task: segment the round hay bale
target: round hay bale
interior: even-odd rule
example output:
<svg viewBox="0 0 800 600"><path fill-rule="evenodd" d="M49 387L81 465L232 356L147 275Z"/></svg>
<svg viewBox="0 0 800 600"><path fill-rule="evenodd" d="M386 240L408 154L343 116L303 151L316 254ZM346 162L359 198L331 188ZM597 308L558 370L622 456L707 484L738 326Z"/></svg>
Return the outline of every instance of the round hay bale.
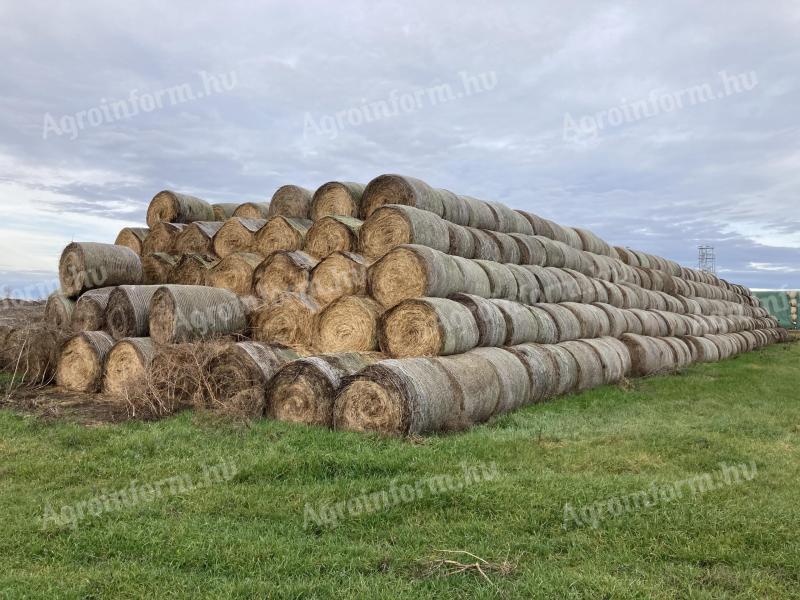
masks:
<svg viewBox="0 0 800 600"><path fill-rule="evenodd" d="M272 198L269 207L268 217L279 216L308 219L310 217L310 213L313 194L310 190L294 185L285 185L277 189Z"/></svg>
<svg viewBox="0 0 800 600"><path fill-rule="evenodd" d="M675 369L674 357L669 346L659 338L627 333L622 336L621 340L628 349L631 359L631 373L635 376L647 376L664 373Z"/></svg>
<svg viewBox="0 0 800 600"><path fill-rule="evenodd" d="M579 369L577 361L573 355L569 351L558 344L545 344L540 347L549 354L556 370L556 377L553 392L554 396L559 396L571 392L577 388L578 383Z"/></svg>
<svg viewBox="0 0 800 600"><path fill-rule="evenodd" d="M264 415L266 403L266 388L281 366L300 357L292 349L256 342L238 342L223 345L208 361L205 368L208 379L209 397L206 404L209 408L221 409L255 417Z"/></svg>
<svg viewBox="0 0 800 600"><path fill-rule="evenodd" d="M546 303L556 303L560 301L562 296L561 284L561 280L554 275L551 271L544 267L532 265L523 265L523 267L534 275L539 285L540 293L540 301Z"/></svg>
<svg viewBox="0 0 800 600"><path fill-rule="evenodd" d="M537 307L550 315L555 325L557 334L557 341L562 342L580 339L582 331L581 325L574 313L564 306L559 304L538 304Z"/></svg>
<svg viewBox="0 0 800 600"><path fill-rule="evenodd" d="M143 243L150 231L149 228L138 227L126 227L120 231L115 240L114 244L127 247L134 251L136 254L141 256L143 252Z"/></svg>
<svg viewBox="0 0 800 600"><path fill-rule="evenodd" d="M90 289L125 284L139 284L142 280L142 264L139 256L127 247L108 244L73 242L66 246L60 257L59 266L59 278L62 292L65 296L73 298Z"/></svg>
<svg viewBox="0 0 800 600"><path fill-rule="evenodd" d="M362 183L330 181L324 184L317 189L312 198L311 210L310 214L311 219L315 221L329 215L340 215L355 218L359 217L362 197L365 187Z"/></svg>
<svg viewBox="0 0 800 600"><path fill-rule="evenodd" d="M244 219L265 220L269 218L270 202L246 202L237 206L231 217L239 217Z"/></svg>
<svg viewBox="0 0 800 600"><path fill-rule="evenodd" d="M40 386L49 384L54 380L59 355L59 351L65 336L62 331L38 325L28 325L11 330L6 339L4 353L8 364L7 369L12 375L12 383L30 386Z"/></svg>
<svg viewBox="0 0 800 600"><path fill-rule="evenodd" d="M150 363L156 351L155 346L149 337L124 338L116 342L107 354L104 368L102 392L116 398L129 398L140 393L141 389L146 386L147 374Z"/></svg>
<svg viewBox="0 0 800 600"><path fill-rule="evenodd" d="M44 323L49 327L56 329L67 329L70 325L72 316L75 306L75 301L67 297L59 291L48 296L45 306L44 313Z"/></svg>
<svg viewBox="0 0 800 600"><path fill-rule="evenodd" d="M617 284L600 279L601 285L605 288L607 295L607 303L617 308L624 308L624 299L620 288Z"/></svg>
<svg viewBox="0 0 800 600"><path fill-rule="evenodd" d="M110 295L115 288L112 287L90 290L81 295L77 300L71 318L71 328L72 332L77 333L84 331L98 331L104 329L105 325L105 316L107 303Z"/></svg>
<svg viewBox="0 0 800 600"><path fill-rule="evenodd" d="M212 287L228 289L238 295L248 295L253 293L254 272L263 261L263 256L253 253L239 252L227 256L214 265L207 273L207 284Z"/></svg>
<svg viewBox="0 0 800 600"><path fill-rule="evenodd" d="M539 334L538 343L545 344L556 344L559 340L559 333L557 325L550 313L544 310L538 305L536 306L529 306L528 309L536 320Z"/></svg>
<svg viewBox="0 0 800 600"><path fill-rule="evenodd" d="M583 250L591 252L600 255L612 256L612 251L609 245L595 234L588 230L580 228L574 228L574 229L580 238Z"/></svg>
<svg viewBox="0 0 800 600"><path fill-rule="evenodd" d="M362 196L360 217L366 221L378 208L387 205L402 205L412 207L435 214L441 218L444 214L444 208L441 197L435 190L419 179L397 175L388 174L379 176L369 182Z"/></svg>
<svg viewBox="0 0 800 600"><path fill-rule="evenodd" d="M154 253L143 256L141 260L143 275L143 284L148 285L169 283L172 271L178 262L179 256L162 253Z"/></svg>
<svg viewBox="0 0 800 600"><path fill-rule="evenodd" d="M591 305L605 313L605 316L609 326L604 335L616 338L621 337L624 333L628 332L628 324L623 309L619 309L606 303L596 302Z"/></svg>
<svg viewBox="0 0 800 600"><path fill-rule="evenodd" d="M308 291L321 306L326 306L339 298L346 296L362 296L367 294L367 271L369 264L363 256L348 252L334 252L314 266L310 273L308 284Z"/></svg>
<svg viewBox="0 0 800 600"><path fill-rule="evenodd" d="M199 198L185 194L164 190L155 195L148 206L146 219L148 227L153 228L158 222L183 223L189 223L195 221L210 221L214 219L213 209L209 203Z"/></svg>
<svg viewBox="0 0 800 600"><path fill-rule="evenodd" d="M153 341L158 344L172 344L202 340L222 336L244 334L246 326L245 309L236 294L225 289L201 286L175 285L166 285L159 288L153 296L150 306L149 332Z"/></svg>
<svg viewBox="0 0 800 600"><path fill-rule="evenodd" d="M346 296L335 301L322 310L317 318L314 345L321 353L354 352L362 352L378 350L378 341L379 319L384 309L371 298L363 296Z"/></svg>
<svg viewBox="0 0 800 600"><path fill-rule="evenodd" d="M520 265L508 264L507 267L512 273L516 281L517 293L516 300L524 304L531 305L541 301L541 291L539 282L531 271Z"/></svg>
<svg viewBox="0 0 800 600"><path fill-rule="evenodd" d="M213 221L221 222L233 217L236 209L239 205L238 203L217 203L212 205L213 217Z"/></svg>
<svg viewBox="0 0 800 600"><path fill-rule="evenodd" d="M517 281L512 271L505 265L495 262L484 260L474 260L484 271L489 279L490 287L490 297L493 298L514 300L518 297L519 293L517 286Z"/></svg>
<svg viewBox="0 0 800 600"><path fill-rule="evenodd" d="M589 277L590 281L595 289L595 294L596 302L604 303L609 304L608 292L607 288L603 285L601 281L593 277Z"/></svg>
<svg viewBox="0 0 800 600"><path fill-rule="evenodd" d="M220 261L203 254L188 254L182 256L168 276L168 283L172 283L182 285L209 285L209 276L211 271Z"/></svg>
<svg viewBox="0 0 800 600"><path fill-rule="evenodd" d="M452 256L452 260L457 266L463 276L463 284L461 291L474 295L487 298L491 295L491 284L488 276L485 270L477 261L456 256ZM461 284L460 279L457 283Z"/></svg>
<svg viewBox="0 0 800 600"><path fill-rule="evenodd" d="M449 250L449 232L445 221L432 213L407 206L395 205L385 205L376 210L363 224L359 232L359 244L362 254L368 257L381 257L397 246L407 244L423 245L444 252Z"/></svg>
<svg viewBox="0 0 800 600"><path fill-rule="evenodd" d="M601 337L603 335L607 335L610 328L610 324L604 312L591 305L571 302L563 302L560 306L566 308L572 312L578 320L580 327L580 333L579 338L584 339Z"/></svg>
<svg viewBox="0 0 800 600"><path fill-rule="evenodd" d="M538 243L540 243L544 249L545 255L544 266L562 268L565 263L565 256L561 246L552 240L542 236L534 236Z"/></svg>
<svg viewBox="0 0 800 600"><path fill-rule="evenodd" d="M502 389L499 377L493 364L479 354L470 352L451 356L437 357L433 359L450 377L455 394L459 400L460 410L460 428L466 428L474 424L488 421L497 411Z"/></svg>
<svg viewBox="0 0 800 600"><path fill-rule="evenodd" d="M563 271L574 279L578 288L579 303L588 304L597 301L595 287L589 278L579 272L569 268L564 268Z"/></svg>
<svg viewBox="0 0 800 600"><path fill-rule="evenodd" d="M508 234L517 244L520 256L519 264L524 265L537 265L544 266L546 263L546 255L545 248L541 241L535 236L531 235L517 234Z"/></svg>
<svg viewBox="0 0 800 600"><path fill-rule="evenodd" d="M314 330L314 322L320 310L319 305L311 298L305 294L290 292L282 292L271 301L258 308L252 315L252 337L256 340L285 346L293 349L301 353L307 353L312 345Z"/></svg>
<svg viewBox="0 0 800 600"><path fill-rule="evenodd" d="M500 299L489 300L499 309L505 319L505 325L506 337L503 344L507 346L533 342L538 342L540 339L540 333L538 329L538 320L531 312L526 305L521 304L512 301Z"/></svg>
<svg viewBox="0 0 800 600"><path fill-rule="evenodd" d="M563 348L569 352L575 359L578 369L576 391L583 391L597 387L603 384L605 380L605 375L602 361L597 351L590 345L583 341L567 341L558 344Z"/></svg>
<svg viewBox="0 0 800 600"><path fill-rule="evenodd" d="M214 253L213 244L213 238L223 225L223 222L217 221L198 221L190 224L180 233L175 242L174 247L174 252L179 255L194 254L199 254L210 255Z"/></svg>
<svg viewBox="0 0 800 600"><path fill-rule="evenodd" d="M559 287L561 294L560 301L563 302L567 301L580 302L581 296L581 291L576 280L564 270L562 268L550 267L545 267L555 278L559 280Z"/></svg>
<svg viewBox="0 0 800 600"><path fill-rule="evenodd" d="M161 286L156 285L142 286L119 286L112 291L107 302L104 329L116 340L128 337L147 337L149 333L149 306L154 294Z"/></svg>
<svg viewBox="0 0 800 600"><path fill-rule="evenodd" d="M57 384L66 389L79 392L94 392L99 391L102 381L103 369L106 357L114 343L113 339L107 333L98 331L79 333L66 341L61 350L58 362L56 377Z"/></svg>
<svg viewBox="0 0 800 600"><path fill-rule="evenodd" d="M641 325L641 331L644 336L659 337L666 334L666 323L661 319L655 313L639 309L625 309L630 313L634 315L639 321Z"/></svg>
<svg viewBox="0 0 800 600"><path fill-rule="evenodd" d="M359 235L363 222L354 218L334 215L324 217L314 223L308 231L305 239L304 250L309 254L318 258L326 257L334 252L341 251L351 252L357 250L359 246Z"/></svg>
<svg viewBox="0 0 800 600"><path fill-rule="evenodd" d="M606 342L605 338L579 340L579 343L585 344L593 349L596 353L602 365L602 381L606 384L614 384L622 380L626 373L626 367L622 357L615 347Z"/></svg>
<svg viewBox="0 0 800 600"><path fill-rule="evenodd" d="M450 299L463 305L471 312L478 328L478 346L497 347L504 345L507 336L505 315L493 301L475 295L460 293L450 296Z"/></svg>
<svg viewBox="0 0 800 600"><path fill-rule="evenodd" d="M692 365L692 355L690 349L685 342L680 339L673 337L666 337L661 338L670 348L673 354L673 363L677 369L682 369Z"/></svg>
<svg viewBox="0 0 800 600"><path fill-rule="evenodd" d="M226 221L213 238L213 249L215 254L221 258L224 258L232 254L240 252L252 252L255 248L255 234L266 224L266 220L260 219L245 219L238 217L234 217Z"/></svg>
<svg viewBox="0 0 800 600"><path fill-rule="evenodd" d="M528 371L525 365L518 355L501 348L486 347L471 350L465 356L474 356L482 358L492 366L497 377L499 388L498 400L493 414L498 415L510 412L526 404L531 395Z"/></svg>
<svg viewBox="0 0 800 600"><path fill-rule="evenodd" d="M339 430L368 431L389 435L415 435L454 430L462 424L460 404L452 378L443 368L430 358L411 358L396 360L383 360L366 367L345 381L334 401L334 428Z"/></svg>
<svg viewBox="0 0 800 600"><path fill-rule="evenodd" d="M468 219L467 223L461 223L463 225L479 229L490 230L496 230L498 225L496 221L495 213L486 202L469 196L459 196L462 202L466 205L468 213Z"/></svg>
<svg viewBox="0 0 800 600"><path fill-rule="evenodd" d="M496 226L491 229L494 231L504 233L517 233L529 235L533 235L533 229L527 218L519 212L508 207L498 202L488 202L486 203L494 215Z"/></svg>
<svg viewBox="0 0 800 600"><path fill-rule="evenodd" d="M701 336L685 336L684 341L688 344L693 346L695 359L698 362L716 362L720 360L719 350L713 342Z"/></svg>
<svg viewBox="0 0 800 600"><path fill-rule="evenodd" d="M622 371L623 377L627 377L631 374L632 366L631 355L626 345L619 339L607 336L603 336L602 341L616 352L620 359L622 366Z"/></svg>
<svg viewBox="0 0 800 600"><path fill-rule="evenodd" d="M209 359L219 349L215 343L180 343L157 346L148 366L146 377L147 387L140 393L135 393L128 395L127 402L134 412L148 417L170 415L184 408L205 406L209 391L206 365Z"/></svg>
<svg viewBox="0 0 800 600"><path fill-rule="evenodd" d="M529 223L533 232L533 235L542 236L551 239L555 239L555 234L551 226L552 222L532 213L525 211L518 211Z"/></svg>
<svg viewBox="0 0 800 600"><path fill-rule="evenodd" d="M559 380L558 367L552 354L546 350L544 345L532 343L527 343L505 348L519 358L528 371L530 395L527 401L533 404L554 397L559 386Z"/></svg>
<svg viewBox="0 0 800 600"><path fill-rule="evenodd" d="M468 308L454 301L442 298L418 298L404 301L386 312L381 319L379 337L381 350L391 357L435 356L462 353L478 345L479 338L478 326L472 314Z"/></svg>
<svg viewBox="0 0 800 600"><path fill-rule="evenodd" d="M160 222L152 226L148 235L142 243L142 250L141 254L144 256L155 253L177 254L176 245L181 233L189 226L186 224L178 223Z"/></svg>
<svg viewBox="0 0 800 600"><path fill-rule="evenodd" d="M469 259L476 257L475 240L474 236L470 233L470 228L452 223L448 221L446 225L448 229L449 245L448 254Z"/></svg>
<svg viewBox="0 0 800 600"><path fill-rule="evenodd" d="M306 236L312 225L312 220L278 216L269 219L257 232L254 239L254 251L264 256L268 256L277 251L290 251L301 250L305 243Z"/></svg>
<svg viewBox="0 0 800 600"><path fill-rule="evenodd" d="M641 320L634 314L627 309L618 309L621 313L626 322L626 333L632 333L640 335L644 334Z"/></svg>
<svg viewBox="0 0 800 600"><path fill-rule="evenodd" d="M512 264L517 265L521 263L521 255L519 246L514 238L507 234L499 232L494 232L490 231L486 232L495 242L500 251L500 262L507 264ZM475 258L484 258L480 256Z"/></svg>
<svg viewBox="0 0 800 600"><path fill-rule="evenodd" d="M425 246L415 245L403 245L393 249L368 269L368 283L371 294L383 307L390 308L406 299L418 297L446 297L452 294L465 291L464 273L455 258Z"/></svg>
<svg viewBox="0 0 800 600"><path fill-rule="evenodd" d="M466 228L472 238L473 253L472 258L496 262L502 262L502 250L496 238L487 231L470 228Z"/></svg>
<svg viewBox="0 0 800 600"><path fill-rule="evenodd" d="M379 353L344 352L336 354L326 354L294 360L282 366L277 372L267 387L266 396L266 415L277 420L329 427L333 427L335 398L345 378L354 375L366 367L379 361L384 357Z"/></svg>
<svg viewBox="0 0 800 600"><path fill-rule="evenodd" d="M280 294L284 292L307 293L311 272L318 264L317 260L304 252L300 251L278 251L269 256L255 270L252 277L254 290L256 295L267 300L273 300Z"/></svg>

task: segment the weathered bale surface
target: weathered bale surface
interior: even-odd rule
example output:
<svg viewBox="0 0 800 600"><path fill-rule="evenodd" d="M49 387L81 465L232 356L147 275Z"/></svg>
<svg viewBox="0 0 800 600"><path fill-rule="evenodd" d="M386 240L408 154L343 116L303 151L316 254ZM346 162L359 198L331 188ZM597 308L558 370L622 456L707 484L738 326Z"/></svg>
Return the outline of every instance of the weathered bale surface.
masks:
<svg viewBox="0 0 800 600"><path fill-rule="evenodd" d="M482 260L475 260L485 272L490 282L490 298L515 300L518 296L519 292L517 285L517 281L511 270L505 265L494 262Z"/></svg>
<svg viewBox="0 0 800 600"><path fill-rule="evenodd" d="M238 203L218 203L212 204L213 216L213 221L225 221L233 216L236 209L239 205Z"/></svg>
<svg viewBox="0 0 800 600"><path fill-rule="evenodd" d="M152 226L148 235L144 240L142 244L142 256L157 253L177 254L176 247L177 241L182 233L188 226L188 224L164 222L159 222Z"/></svg>
<svg viewBox="0 0 800 600"><path fill-rule="evenodd" d="M498 202L487 202L488 206L495 216L496 226L491 229L504 233L516 233L528 235L533 235L533 229L527 218L519 212L508 207Z"/></svg>
<svg viewBox="0 0 800 600"><path fill-rule="evenodd" d="M488 347L484 348L476 348L464 356L475 356L483 358L493 367L498 380L499 388L498 400L494 414L499 415L512 411L526 404L531 396L531 384L527 368L518 355L501 348Z"/></svg>
<svg viewBox="0 0 800 600"><path fill-rule="evenodd" d="M667 372L673 370L675 366L670 348L658 338L627 333L622 336L621 340L627 348L631 357L631 373L635 376L647 376Z"/></svg>
<svg viewBox="0 0 800 600"><path fill-rule="evenodd" d="M227 289L238 295L248 295L253 293L254 272L264 260L260 254L241 252L228 255L212 267L208 273L207 282L210 286Z"/></svg>
<svg viewBox="0 0 800 600"><path fill-rule="evenodd" d="M149 326L150 336L156 344L173 344L200 340L223 336L244 334L246 326L245 309L236 294L224 289L200 286L165 285L159 288L151 299Z"/></svg>
<svg viewBox="0 0 800 600"><path fill-rule="evenodd" d="M560 345L555 344L544 344L540 347L549 353L555 367L557 376L553 390L556 396L571 392L576 389L578 384L579 370L578 363L572 353Z"/></svg>
<svg viewBox="0 0 800 600"><path fill-rule="evenodd" d="M463 291L465 286L464 274L453 257L425 246L415 245L404 245L393 249L368 269L369 288L374 298L387 309L406 299L418 297L444 297Z"/></svg>
<svg viewBox="0 0 800 600"><path fill-rule="evenodd" d="M459 400L460 410L458 429L466 428L474 424L487 421L496 413L502 391L500 380L493 363L487 360L481 354L469 353L438 357L433 359L450 377L456 396Z"/></svg>
<svg viewBox="0 0 800 600"><path fill-rule="evenodd" d="M267 387L266 402L266 415L279 420L328 427L333 427L335 398L344 378L354 375L366 367L384 358L382 354L374 352L345 352L334 354L326 354L295 360L281 367Z"/></svg>
<svg viewBox="0 0 800 600"><path fill-rule="evenodd" d="M449 232L445 221L432 213L407 206L395 205L386 205L375 211L363 224L359 233L359 245L363 255L376 258L383 256L395 247L406 244L415 244L429 247L446 253L449 249Z"/></svg>
<svg viewBox="0 0 800 600"><path fill-rule="evenodd" d="M520 265L509 264L505 266L511 271L516 281L517 293L516 300L524 304L530 305L538 303L541 299L541 291L539 282L531 271Z"/></svg>
<svg viewBox="0 0 800 600"><path fill-rule="evenodd" d="M272 254L257 267L253 274L253 281L254 291L256 295L267 300L273 300L280 294L284 292L293 292L303 294L307 292L312 269L318 265L317 260L304 252L300 251L279 251Z"/></svg>
<svg viewBox="0 0 800 600"><path fill-rule="evenodd" d="M182 285L210 285L209 280L209 275L211 271L219 262L219 260L202 254L188 254L182 256L169 275L167 283L172 283Z"/></svg>
<svg viewBox="0 0 800 600"><path fill-rule="evenodd" d="M506 233L498 232L487 232L497 245L500 251L500 262L507 264L517 265L521 263L521 254L519 246L515 239Z"/></svg>
<svg viewBox="0 0 800 600"><path fill-rule="evenodd" d="M129 248L137 254L141 256L143 252L143 243L150 231L148 228L125 227L120 231L115 240L114 244L124 246Z"/></svg>
<svg viewBox="0 0 800 600"><path fill-rule="evenodd" d="M580 339L581 335L581 326L580 322L573 312L564 306L559 304L539 304L535 306L550 315L555 325L557 334L557 340L561 342Z"/></svg>
<svg viewBox="0 0 800 600"><path fill-rule="evenodd" d="M307 233L312 225L312 220L278 216L269 219L266 223L256 234L254 240L254 251L264 256L268 256L273 252L282 250L287 251L302 250Z"/></svg>
<svg viewBox="0 0 800 600"><path fill-rule="evenodd" d="M13 374L12 383L30 386L47 385L53 381L58 361L60 347L65 337L64 332L52 328L35 325L28 325L11 330L6 339L4 353L6 357L8 371Z"/></svg>
<svg viewBox="0 0 800 600"><path fill-rule="evenodd" d="M408 206L432 213L440 217L444 216L444 207L441 195L435 190L419 179L397 175L382 175L369 182L363 193L361 204L361 218L366 220L380 207L391 204Z"/></svg>
<svg viewBox="0 0 800 600"><path fill-rule="evenodd" d="M334 428L342 430L369 431L390 435L411 435L453 430L462 425L460 401L451 377L443 368L430 358L409 358L397 360L392 359L380 361L363 369L345 381L334 402Z"/></svg>
<svg viewBox="0 0 800 600"><path fill-rule="evenodd" d="M140 393L141 389L145 387L148 369L156 350L155 346L149 337L124 338L116 342L107 355L103 375L103 393L114 397L127 399Z"/></svg>
<svg viewBox="0 0 800 600"><path fill-rule="evenodd" d="M283 345L302 353L307 353L312 345L314 330L314 321L320 310L319 305L311 298L304 294L292 292L284 292L279 294L271 301L257 309L252 316L253 331L252 336L255 340Z"/></svg>
<svg viewBox="0 0 800 600"><path fill-rule="evenodd" d="M269 208L268 217L279 216L308 219L310 217L310 213L313 194L310 190L294 185L284 185L277 190L272 197Z"/></svg>
<svg viewBox="0 0 800 600"><path fill-rule="evenodd" d="M507 336L505 315L493 301L475 295L460 293L450 295L450 299L463 305L471 312L478 328L478 346L497 347L504 345Z"/></svg>
<svg viewBox="0 0 800 600"><path fill-rule="evenodd" d="M329 215L337 215L358 218L360 214L361 201L365 186L359 183L331 181L320 186L313 195L310 216L315 221Z"/></svg>
<svg viewBox="0 0 800 600"><path fill-rule="evenodd" d="M142 264L143 278L142 283L146 285L159 284L164 284L169 282L170 276L174 268L178 262L179 256L159 252L143 256L141 260Z"/></svg>
<svg viewBox="0 0 800 600"><path fill-rule="evenodd" d="M522 361L528 372L530 385L530 395L527 402L540 402L554 396L559 385L559 377L556 363L551 353L547 352L543 345L532 343L510 346L507 350L513 353Z"/></svg>
<svg viewBox="0 0 800 600"><path fill-rule="evenodd" d="M486 202L469 196L457 196L467 209L468 222L458 224L462 225L487 230L496 230L498 225L495 213Z"/></svg>
<svg viewBox="0 0 800 600"><path fill-rule="evenodd" d="M75 301L69 298L59 291L48 296L45 306L44 315L44 321L47 326L56 329L65 329L70 327L71 320L75 305Z"/></svg>
<svg viewBox="0 0 800 600"><path fill-rule="evenodd" d="M457 266L463 277L463 284L461 291L486 298L491 297L491 283L485 269L477 261L454 256L452 260Z"/></svg>
<svg viewBox="0 0 800 600"><path fill-rule="evenodd" d="M107 287L87 291L78 298L71 319L71 328L73 332L78 333L84 331L98 331L105 328L105 317L108 300L115 287Z"/></svg>
<svg viewBox="0 0 800 600"><path fill-rule="evenodd" d="M466 258L476 258L476 240L471 232L471 228L455 224L448 221L446 224L448 229L449 245L448 254L455 256Z"/></svg>
<svg viewBox="0 0 800 600"><path fill-rule="evenodd" d="M629 331L626 318L623 309L619 309L606 303L599 302L592 304L604 312L609 323L608 335L615 338L619 338L625 333Z"/></svg>
<svg viewBox="0 0 800 600"><path fill-rule="evenodd" d="M574 279L579 289L579 303L588 304L597 301L595 288L591 280L581 273L569 268L564 268L564 272Z"/></svg>
<svg viewBox="0 0 800 600"><path fill-rule="evenodd" d="M532 265L524 265L523 267L531 272L535 277L539 285L541 302L548 303L556 303L561 301L562 293L560 280L549 270L543 267Z"/></svg>
<svg viewBox="0 0 800 600"><path fill-rule="evenodd" d="M617 347L613 346L606 341L611 338L599 338L592 339L581 340L577 343L582 343L592 348L598 356L602 366L602 381L606 384L613 384L622 380L626 374L626 362L623 355L618 351ZM630 357L628 352L627 357L627 363L628 369L630 364ZM623 346L626 352L628 350Z"/></svg>
<svg viewBox="0 0 800 600"><path fill-rule="evenodd" d="M529 306L528 309L536 320L539 333L539 337L538 342L544 344L556 344L559 340L559 331L556 321L550 313L544 310L538 305L534 306Z"/></svg>
<svg viewBox="0 0 800 600"><path fill-rule="evenodd" d="M223 222L217 221L199 221L190 224L183 230L177 238L174 245L174 252L179 255L192 254L194 253L199 254L209 255L214 253L213 244L213 239L223 225Z"/></svg>
<svg viewBox="0 0 800 600"><path fill-rule="evenodd" d="M609 245L595 234L588 230L580 228L573 228L577 233L580 238L582 244L583 250L594 253L594 254L611 256L612 251Z"/></svg>
<svg viewBox="0 0 800 600"><path fill-rule="evenodd" d="M568 341L558 344L568 351L575 359L578 366L578 373L576 391L582 391L594 388L604 383L604 373L603 364L599 355L593 347L582 341Z"/></svg>
<svg viewBox="0 0 800 600"><path fill-rule="evenodd" d="M361 352L374 351L378 349L379 318L383 312L383 307L371 298L364 296L345 296L328 305L319 315L316 322L316 333L314 341L315 348L323 353L352 352Z"/></svg>
<svg viewBox="0 0 800 600"><path fill-rule="evenodd" d="M500 299L495 299L490 301L499 309L503 316L505 321L505 325L506 337L503 344L507 346L540 341L540 333L538 327L538 320L525 305L512 301Z"/></svg>
<svg viewBox="0 0 800 600"><path fill-rule="evenodd" d="M575 302L580 302L581 298L581 292L575 279L568 274L564 269L553 267L545 267L559 282L559 287L561 291L561 301L564 302L570 301Z"/></svg>
<svg viewBox="0 0 800 600"><path fill-rule="evenodd" d="M665 337L660 339L670 347L673 354L673 357L675 368L680 369L688 367L692 362L692 358L690 350L686 343L686 342L674 337Z"/></svg>
<svg viewBox="0 0 800 600"><path fill-rule="evenodd" d="M514 233L509 235L518 245L520 255L519 264L524 265L537 265L544 266L546 263L546 254L545 247L539 238L535 236Z"/></svg>
<svg viewBox="0 0 800 600"><path fill-rule="evenodd" d="M234 253L241 252L251 252L255 247L255 234L266 224L266 220L260 219L245 219L237 217L233 217L225 222L213 238L213 249L217 256L224 258Z"/></svg>
<svg viewBox="0 0 800 600"><path fill-rule="evenodd" d="M253 417L263 415L266 404L266 389L278 370L288 362L299 358L298 354L290 349L257 342L237 342L222 346L208 362L205 369L208 374L209 397L207 401L209 407L235 411Z"/></svg>
<svg viewBox="0 0 800 600"><path fill-rule="evenodd" d="M478 345L479 337L478 327L469 309L454 301L441 298L419 298L404 301L385 313L381 319L379 339L381 349L388 355L394 357L432 356L462 353Z"/></svg>
<svg viewBox="0 0 800 600"><path fill-rule="evenodd" d="M254 219L263 220L268 219L270 204L269 202L248 202L238 205L233 213L232 217L240 217L246 219Z"/></svg>
<svg viewBox="0 0 800 600"><path fill-rule="evenodd" d="M209 203L196 197L167 190L163 190L155 195L148 206L146 219L148 227L153 228L158 222L183 223L188 223L196 221L209 221L214 220L214 210Z"/></svg>
<svg viewBox="0 0 800 600"><path fill-rule="evenodd" d="M153 296L160 285L140 286L119 286L112 291L107 302L104 329L116 340L128 337L147 337L149 333L149 307Z"/></svg>
<svg viewBox="0 0 800 600"><path fill-rule="evenodd" d="M642 334L647 336L656 337L667 335L666 327L666 322L653 312L634 308L626 309L640 321Z"/></svg>
<svg viewBox="0 0 800 600"><path fill-rule="evenodd" d="M308 290L321 306L325 306L339 298L351 295L367 295L367 271L369 264L361 255L348 252L335 252L318 263L311 271L308 286Z"/></svg>
<svg viewBox="0 0 800 600"><path fill-rule="evenodd" d="M473 240L473 254L471 258L495 262L502 262L502 250L497 239L491 235L489 231L480 230L472 228L466 228Z"/></svg>
<svg viewBox="0 0 800 600"><path fill-rule="evenodd" d="M602 335L608 335L608 331L610 326L604 312L591 305L572 302L565 302L559 305L571 311L578 321L580 328L579 338L583 339L600 337Z"/></svg>
<svg viewBox="0 0 800 600"><path fill-rule="evenodd" d="M128 247L107 244L73 242L66 246L59 261L59 278L62 292L65 296L73 298L90 289L123 284L139 284L142 280L142 267L140 257Z"/></svg>
<svg viewBox="0 0 800 600"><path fill-rule="evenodd" d="M324 258L336 251L345 251L349 252L358 250L359 244L359 235L363 222L354 218L334 215L324 217L314 223L307 233L304 246L304 250L309 254L318 258Z"/></svg>
<svg viewBox="0 0 800 600"><path fill-rule="evenodd" d="M63 346L59 356L56 379L58 385L72 391L85 392L94 392L99 391L102 381L103 369L106 357L114 343L113 339L107 333L99 331L92 331L78 334L70 338Z"/></svg>

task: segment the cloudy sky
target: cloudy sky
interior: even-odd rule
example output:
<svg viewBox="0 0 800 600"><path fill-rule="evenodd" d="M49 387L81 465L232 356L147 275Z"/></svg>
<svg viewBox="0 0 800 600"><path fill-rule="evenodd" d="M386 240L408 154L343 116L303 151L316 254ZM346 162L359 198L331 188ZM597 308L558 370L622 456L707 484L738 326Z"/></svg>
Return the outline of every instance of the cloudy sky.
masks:
<svg viewBox="0 0 800 600"><path fill-rule="evenodd" d="M0 0L0 205L0 295L40 295L53 284L59 252L70 241L112 241L121 226L142 224L147 201L162 188L186 191L215 202L265 200L283 183L314 187L333 179L363 181L387 171L417 176L435 186L529 210L564 224L591 228L607 240L696 265L698 244L714 245L720 276L755 287L800 288L800 44L800 4L793 2L724 1L651 3L553 2L252 2L53 2Z"/></svg>

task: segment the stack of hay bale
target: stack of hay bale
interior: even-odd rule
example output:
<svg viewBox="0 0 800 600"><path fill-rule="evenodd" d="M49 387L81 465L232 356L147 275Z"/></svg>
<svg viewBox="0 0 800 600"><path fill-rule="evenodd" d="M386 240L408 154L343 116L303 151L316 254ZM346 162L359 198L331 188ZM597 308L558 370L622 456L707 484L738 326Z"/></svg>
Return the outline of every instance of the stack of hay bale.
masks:
<svg viewBox="0 0 800 600"><path fill-rule="evenodd" d="M115 244L72 243L63 252L59 267L62 290L48 301L48 319L56 328L73 330L62 347L57 376L60 385L82 391L104 390L110 397L130 397L147 391L166 413L187 405L236 406L249 413L343 429L409 434L457 430L531 403L635 376L674 372L694 362L716 361L787 338L747 288L644 252L610 245L587 229L566 227L528 212L434 188L414 178L383 174L367 185L330 181L314 192L291 184L277 190L270 203L214 205L192 196L166 191L155 195L147 211L147 227L122 230Z"/></svg>

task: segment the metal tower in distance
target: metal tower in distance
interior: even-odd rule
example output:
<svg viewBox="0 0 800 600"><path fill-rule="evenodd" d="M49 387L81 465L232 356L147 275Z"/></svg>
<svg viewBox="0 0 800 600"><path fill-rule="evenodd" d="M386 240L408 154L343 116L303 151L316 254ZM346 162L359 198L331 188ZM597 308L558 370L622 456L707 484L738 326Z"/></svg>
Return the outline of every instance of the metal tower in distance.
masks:
<svg viewBox="0 0 800 600"><path fill-rule="evenodd" d="M714 247L712 246L702 245L698 247L698 269L712 274L716 274L716 263Z"/></svg>

